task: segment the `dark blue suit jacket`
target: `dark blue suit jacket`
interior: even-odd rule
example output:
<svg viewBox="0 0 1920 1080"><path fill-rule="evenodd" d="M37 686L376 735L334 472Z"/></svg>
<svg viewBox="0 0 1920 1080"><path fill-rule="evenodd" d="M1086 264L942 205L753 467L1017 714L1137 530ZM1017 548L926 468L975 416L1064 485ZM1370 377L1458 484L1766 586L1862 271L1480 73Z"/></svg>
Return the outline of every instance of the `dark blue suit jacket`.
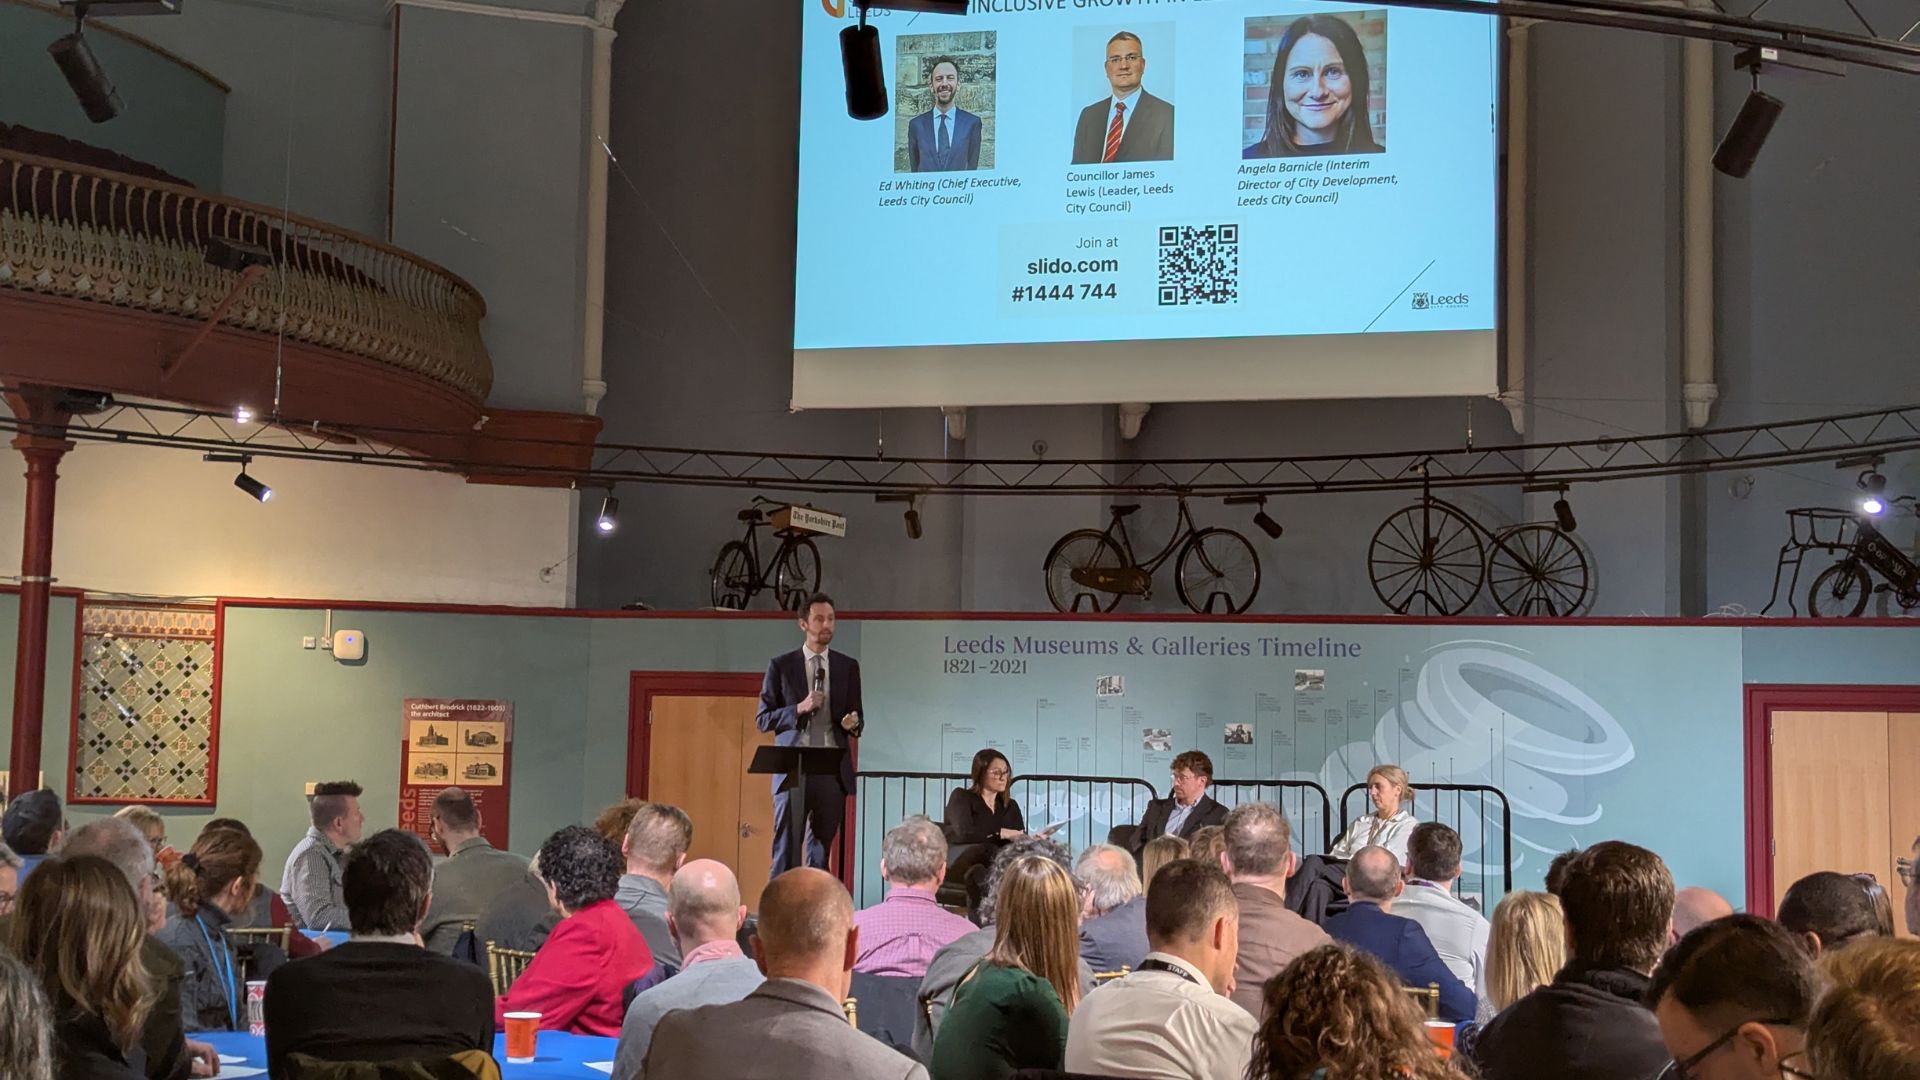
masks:
<svg viewBox="0 0 1920 1080"><path fill-rule="evenodd" d="M773 657L764 676L756 722L760 731L776 733L776 746L802 745L803 724L830 724L835 737L835 745L851 748L851 738L858 738L864 727L859 662L839 650L828 648L828 683L830 719L821 710L802 718L795 709L811 693L803 651L799 649ZM851 751L841 759L839 778L843 792L850 794L854 791L854 771ZM862 720L850 733L840 727L839 719L850 712L861 712ZM780 792L785 777L773 777L774 792Z"/></svg>
<svg viewBox="0 0 1920 1080"><path fill-rule="evenodd" d="M952 120L947 154L943 155L937 150L937 130L934 110L929 110L910 119L908 129L908 150L910 170L916 172L957 171L977 170L979 166L982 132L981 120L977 115L956 107L952 111Z"/></svg>
<svg viewBox="0 0 1920 1080"><path fill-rule="evenodd" d="M1372 902L1357 901L1345 912L1327 919L1322 928L1333 938L1376 956L1398 975L1406 985L1424 988L1432 983L1440 986L1439 1011L1441 1018L1457 1022L1474 1019L1476 1004L1475 995L1444 965L1421 926L1412 920L1385 912Z"/></svg>

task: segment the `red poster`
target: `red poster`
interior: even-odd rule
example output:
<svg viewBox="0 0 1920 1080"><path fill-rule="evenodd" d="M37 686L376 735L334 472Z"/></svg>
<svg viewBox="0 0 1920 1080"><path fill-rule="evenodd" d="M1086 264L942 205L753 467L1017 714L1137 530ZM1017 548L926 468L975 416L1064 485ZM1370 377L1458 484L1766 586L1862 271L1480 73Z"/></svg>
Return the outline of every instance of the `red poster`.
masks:
<svg viewBox="0 0 1920 1080"><path fill-rule="evenodd" d="M432 803L443 789L457 785L472 797L481 816L483 836L497 848L507 851L513 711L512 702L480 699L404 699L403 707L400 802L400 828L430 840Z"/></svg>

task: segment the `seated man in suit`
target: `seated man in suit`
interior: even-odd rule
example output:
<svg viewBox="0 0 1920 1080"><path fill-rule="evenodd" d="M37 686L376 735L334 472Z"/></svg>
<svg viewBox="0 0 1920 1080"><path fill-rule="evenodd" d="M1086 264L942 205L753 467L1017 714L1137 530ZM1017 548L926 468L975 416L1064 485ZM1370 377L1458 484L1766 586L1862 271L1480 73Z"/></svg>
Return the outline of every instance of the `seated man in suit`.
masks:
<svg viewBox="0 0 1920 1080"><path fill-rule="evenodd" d="M342 868L342 890L352 932L351 940L318 956L281 966L266 980L267 1065L272 1076L287 1076L289 1055L300 1053L325 1061L377 1062L442 1059L470 1049L491 1054L495 1035L492 985L482 969L423 948L418 932L431 902L432 860L424 843L416 835L387 829L355 845Z"/></svg>
<svg viewBox="0 0 1920 1080"><path fill-rule="evenodd" d="M1136 968L1150 950L1146 922L1146 904L1134 858L1122 848L1102 844L1089 846L1076 860L1072 873L1083 894L1080 955L1098 974Z"/></svg>
<svg viewBox="0 0 1920 1080"><path fill-rule="evenodd" d="M1147 61L1140 37L1124 30L1114 35L1106 45L1105 72L1112 93L1084 109L1077 122L1073 147L1072 164L1165 161L1174 157L1174 106L1141 88Z"/></svg>
<svg viewBox="0 0 1920 1080"><path fill-rule="evenodd" d="M978 169L983 125L979 116L958 107L956 103L960 77L957 63L947 56L933 59L928 78L933 103L930 109L912 118L908 126L908 153L910 169L914 172L969 171Z"/></svg>
<svg viewBox="0 0 1920 1080"><path fill-rule="evenodd" d="M1251 802L1238 805L1227 817L1223 832L1224 849L1220 857L1238 904L1239 934L1232 1000L1251 1015L1260 1018L1265 985L1299 955L1331 942L1325 931L1288 908L1284 900L1297 862L1291 847L1291 827L1284 814L1269 803Z"/></svg>
<svg viewBox="0 0 1920 1080"><path fill-rule="evenodd" d="M1377 956L1409 986L1423 988L1437 983L1440 991L1439 1018L1457 1022L1474 1018L1476 997L1445 965L1418 922L1391 914L1393 900L1405 890L1398 858L1388 849L1374 845L1359 850L1347 865L1346 888L1352 903L1347 911L1328 919L1324 928L1331 937Z"/></svg>
<svg viewBox="0 0 1920 1080"><path fill-rule="evenodd" d="M435 867L432 885L433 905L421 929L426 948L442 955L451 955L467 921L478 922L500 896L528 875L528 858L496 849L483 837L481 814L471 795L457 786L443 789L436 797L430 812L430 829L449 854Z"/></svg>
<svg viewBox="0 0 1920 1080"><path fill-rule="evenodd" d="M642 1067L645 1075L660 1077L726 1077L730 1080L927 1080L925 1067L850 1025L842 1010L859 944L850 896L835 878L815 868L796 868L778 875L763 893L753 951L767 981L741 1001L676 1011L660 1019Z"/></svg>
<svg viewBox="0 0 1920 1080"><path fill-rule="evenodd" d="M1203 827L1224 825L1228 809L1205 793L1213 778L1213 766L1206 754L1191 749L1176 756L1171 765L1171 792L1170 797L1149 801L1132 844L1132 852L1137 862L1146 843L1160 835L1174 835L1190 841L1193 833Z"/></svg>

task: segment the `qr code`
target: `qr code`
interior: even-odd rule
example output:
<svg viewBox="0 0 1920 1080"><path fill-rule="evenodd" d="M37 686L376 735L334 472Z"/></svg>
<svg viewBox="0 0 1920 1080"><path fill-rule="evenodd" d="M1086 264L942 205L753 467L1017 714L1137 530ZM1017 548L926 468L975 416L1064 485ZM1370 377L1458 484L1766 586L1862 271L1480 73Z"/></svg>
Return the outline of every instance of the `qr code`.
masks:
<svg viewBox="0 0 1920 1080"><path fill-rule="evenodd" d="M1199 226L1163 226L1159 228L1158 303L1164 306L1238 303L1239 246L1237 223Z"/></svg>

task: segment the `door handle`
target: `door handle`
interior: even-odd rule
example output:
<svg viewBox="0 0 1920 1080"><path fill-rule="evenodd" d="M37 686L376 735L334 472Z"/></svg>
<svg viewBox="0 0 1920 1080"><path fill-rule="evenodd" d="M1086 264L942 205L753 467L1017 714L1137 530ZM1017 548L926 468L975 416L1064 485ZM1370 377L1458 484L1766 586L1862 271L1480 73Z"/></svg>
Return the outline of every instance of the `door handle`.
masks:
<svg viewBox="0 0 1920 1080"><path fill-rule="evenodd" d="M739 832L740 838L745 839L750 838L753 833L752 827L745 823L739 824Z"/></svg>

